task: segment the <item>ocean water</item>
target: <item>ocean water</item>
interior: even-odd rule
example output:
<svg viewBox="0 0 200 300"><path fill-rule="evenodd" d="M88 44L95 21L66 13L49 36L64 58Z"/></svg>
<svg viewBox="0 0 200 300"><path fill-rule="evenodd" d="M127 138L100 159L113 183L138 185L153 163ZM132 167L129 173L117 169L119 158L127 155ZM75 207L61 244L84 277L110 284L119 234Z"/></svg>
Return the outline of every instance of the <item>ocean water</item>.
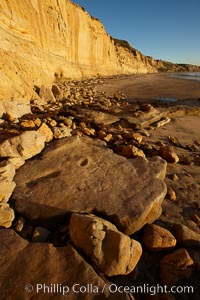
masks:
<svg viewBox="0 0 200 300"><path fill-rule="evenodd" d="M200 81L200 72L188 72L184 73L177 73L169 74L166 76L170 77L173 77L186 80L191 80Z"/></svg>

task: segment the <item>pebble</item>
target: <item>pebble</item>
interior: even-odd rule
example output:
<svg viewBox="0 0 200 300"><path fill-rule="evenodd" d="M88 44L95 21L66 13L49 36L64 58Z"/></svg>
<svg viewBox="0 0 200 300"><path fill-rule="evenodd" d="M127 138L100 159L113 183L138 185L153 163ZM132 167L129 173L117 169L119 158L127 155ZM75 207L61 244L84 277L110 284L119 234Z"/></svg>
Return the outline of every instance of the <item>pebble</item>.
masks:
<svg viewBox="0 0 200 300"><path fill-rule="evenodd" d="M200 225L200 216L199 215L194 213L195 214L191 214L190 217L193 221L199 225Z"/></svg>
<svg viewBox="0 0 200 300"><path fill-rule="evenodd" d="M20 126L26 128L34 128L35 126L35 124L33 120L25 120L20 122Z"/></svg>
<svg viewBox="0 0 200 300"><path fill-rule="evenodd" d="M179 177L175 174L172 175L172 180L174 181L178 181L179 179Z"/></svg>
<svg viewBox="0 0 200 300"><path fill-rule="evenodd" d="M46 242L48 238L49 234L50 236L50 231L45 228L38 226L40 227L36 227L33 232L32 238L32 242Z"/></svg>
<svg viewBox="0 0 200 300"><path fill-rule="evenodd" d="M170 187L168 187L167 192L167 198L172 201L175 201L176 199L176 194L174 190Z"/></svg>
<svg viewBox="0 0 200 300"><path fill-rule="evenodd" d="M179 162L179 158L178 156L172 147L165 146L161 146L159 150L159 155L168 162L171 163L177 163Z"/></svg>
<svg viewBox="0 0 200 300"><path fill-rule="evenodd" d="M103 139L105 140L103 141L110 142L113 138L112 134L110 134L106 135Z"/></svg>
<svg viewBox="0 0 200 300"><path fill-rule="evenodd" d="M55 120L51 120L49 123L50 126L52 127L56 127L57 126L57 122Z"/></svg>

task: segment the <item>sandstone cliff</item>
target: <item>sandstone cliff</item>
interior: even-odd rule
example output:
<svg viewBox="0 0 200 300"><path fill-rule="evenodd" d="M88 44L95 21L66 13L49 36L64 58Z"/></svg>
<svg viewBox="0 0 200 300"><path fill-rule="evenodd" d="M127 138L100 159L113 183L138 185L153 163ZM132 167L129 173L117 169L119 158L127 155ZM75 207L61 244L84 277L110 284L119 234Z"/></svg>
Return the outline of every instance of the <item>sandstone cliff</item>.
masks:
<svg viewBox="0 0 200 300"><path fill-rule="evenodd" d="M20 0L16 1L10 0L0 0L0 7L0 100L6 100L16 99L21 102L29 100L34 96L33 86L45 83L47 85L51 83L55 77L80 78L100 75L123 74L144 73L157 72L158 70L158 62L152 58L145 56L125 42L111 38L106 32L100 21L90 16L84 9L68 0Z"/></svg>
<svg viewBox="0 0 200 300"><path fill-rule="evenodd" d="M21 0L17 1L7 0L1 0L0 5L0 34L1 38L0 45L1 66L0 77L0 99L11 99L12 97L20 99L29 99L32 95L32 89L33 85L39 85L43 83L50 83L56 76L60 76L74 78L78 78L99 75L105 75L127 73L139 73L155 72L156 68L150 64L152 62L138 51L134 54L127 48L115 43L113 39L108 35L100 21L91 17L84 9L68 0L47 0L43 1L37 0Z"/></svg>

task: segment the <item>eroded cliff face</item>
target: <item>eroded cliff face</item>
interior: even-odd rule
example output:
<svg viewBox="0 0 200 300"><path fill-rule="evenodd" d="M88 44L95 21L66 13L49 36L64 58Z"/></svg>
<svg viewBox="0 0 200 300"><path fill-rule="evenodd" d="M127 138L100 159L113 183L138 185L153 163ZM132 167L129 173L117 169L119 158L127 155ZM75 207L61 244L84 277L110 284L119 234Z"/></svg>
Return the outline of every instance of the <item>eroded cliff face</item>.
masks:
<svg viewBox="0 0 200 300"><path fill-rule="evenodd" d="M140 52L130 46L127 42L114 39L108 35L100 21L90 16L84 9L68 0L13 0L0 0L0 7L0 107L3 100L7 101L13 99L21 102L30 100L35 97L34 86L39 86L42 84L49 85L56 77L61 77L77 79L101 75L129 74L142 73L149 73L161 71L170 71L189 70L181 66L181 67L161 61L157 61L150 57L144 55Z"/></svg>
<svg viewBox="0 0 200 300"><path fill-rule="evenodd" d="M106 32L100 21L91 17L84 9L68 0L20 0L16 1L10 0L0 0L0 58L0 99L6 99L8 100L13 98L22 100L30 99L33 95L33 85L49 84L56 77L79 78L100 75L141 73L154 72L158 71L151 60L147 58L138 51L134 53L127 48L122 46L114 41Z"/></svg>

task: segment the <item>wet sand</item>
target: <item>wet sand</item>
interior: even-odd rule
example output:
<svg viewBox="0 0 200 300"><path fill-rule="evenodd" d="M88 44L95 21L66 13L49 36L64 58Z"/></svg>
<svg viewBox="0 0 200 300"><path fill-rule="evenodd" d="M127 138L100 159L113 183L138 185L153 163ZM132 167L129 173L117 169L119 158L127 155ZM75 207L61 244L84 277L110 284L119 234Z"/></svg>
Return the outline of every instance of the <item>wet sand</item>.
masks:
<svg viewBox="0 0 200 300"><path fill-rule="evenodd" d="M125 93L128 97L128 101L143 100L154 100L160 97L174 98L178 100L196 99L200 98L200 81L186 80L171 77L167 77L167 74L145 74L143 75L123 76L110 78L105 80L104 83L98 86L98 90L107 92L108 94L112 94L117 91L120 90Z"/></svg>

